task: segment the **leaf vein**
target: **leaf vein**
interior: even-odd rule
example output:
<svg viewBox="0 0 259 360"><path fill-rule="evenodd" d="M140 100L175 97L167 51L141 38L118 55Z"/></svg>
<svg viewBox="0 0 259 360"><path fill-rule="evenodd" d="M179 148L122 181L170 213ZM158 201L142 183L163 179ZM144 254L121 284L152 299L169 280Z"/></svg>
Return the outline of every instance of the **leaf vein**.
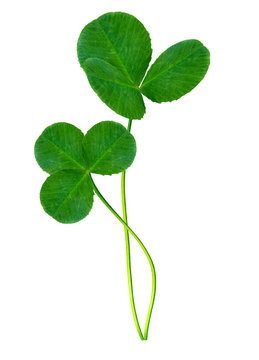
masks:
<svg viewBox="0 0 259 360"><path fill-rule="evenodd" d="M137 87L135 86L124 83L117 82L115 81L102 78L95 75L88 75L89 77L93 77L97 79L112 83L118 85L127 87L132 88L135 90L137 90Z"/></svg>
<svg viewBox="0 0 259 360"><path fill-rule="evenodd" d="M89 171L91 172L92 170L104 157L111 149L125 134L127 130L125 128L125 131L110 145L104 152L97 160L90 168Z"/></svg>
<svg viewBox="0 0 259 360"><path fill-rule="evenodd" d="M83 175L83 176L69 192L62 201L59 205L55 212L54 212L53 216L57 216L56 215L64 203L68 198L79 186L85 178L87 175L87 173Z"/></svg>
<svg viewBox="0 0 259 360"><path fill-rule="evenodd" d="M116 48L109 37L108 36L104 28L99 20L100 19L96 19L106 38L110 44L112 48L113 48L118 60L126 74L128 78L133 85L134 83L129 74L128 71L125 66L119 55L119 53L118 53Z"/></svg>
<svg viewBox="0 0 259 360"><path fill-rule="evenodd" d="M84 166L83 166L79 163L71 156L67 153L59 146L47 137L45 136L47 135L42 134L42 135L46 140L57 148L64 154L73 162L78 165L81 169L84 169Z"/></svg>
<svg viewBox="0 0 259 360"><path fill-rule="evenodd" d="M149 83L153 81L164 73L172 69L178 65L182 62L183 62L200 50L203 46L202 44L201 46L189 55L187 56L183 59L182 59L176 63L175 63L164 70L149 80L145 83L145 79L143 82L143 88Z"/></svg>

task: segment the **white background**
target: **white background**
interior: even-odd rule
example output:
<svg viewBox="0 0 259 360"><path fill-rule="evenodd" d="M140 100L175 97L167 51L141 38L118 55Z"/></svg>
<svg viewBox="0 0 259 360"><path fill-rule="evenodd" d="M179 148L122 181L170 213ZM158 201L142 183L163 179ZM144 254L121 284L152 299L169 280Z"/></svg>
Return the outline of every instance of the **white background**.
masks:
<svg viewBox="0 0 259 360"><path fill-rule="evenodd" d="M259 212L258 37L258 13L255 1L190 1L86 1L76 0L10 1L1 4L1 130L0 134L1 162L0 325L0 360L164 359L189 360L259 360L259 230L258 226ZM157 294L147 342L140 342L133 322L128 296L123 228L96 197L92 212L86 219L74 225L61 225L42 211L38 194L46 175L36 163L33 152L34 142L47 125L60 121L70 122L85 132L95 123L104 120L116 120L126 125L126 120L112 112L93 92L77 61L76 46L78 35L87 23L108 11L124 11L135 15L145 26L151 35L153 51L152 61L169 46L184 39L196 38L203 42L211 51L211 65L207 75L198 87L177 102L156 104L145 99L147 111L143 120L133 122L132 130L138 145L137 158L127 174L127 190L129 223L146 245L155 263L157 274ZM140 319L143 325L149 300L151 280L149 266L132 239L132 258L136 301ZM109 177L94 176L102 194L120 211L120 175Z"/></svg>

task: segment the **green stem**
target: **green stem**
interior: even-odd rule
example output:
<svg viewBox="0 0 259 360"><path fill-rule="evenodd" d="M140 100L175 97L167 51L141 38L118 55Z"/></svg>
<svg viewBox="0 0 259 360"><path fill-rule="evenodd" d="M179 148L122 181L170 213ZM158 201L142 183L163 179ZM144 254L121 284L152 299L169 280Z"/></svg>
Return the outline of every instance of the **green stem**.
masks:
<svg viewBox="0 0 259 360"><path fill-rule="evenodd" d="M135 324L138 332L141 339L142 340L144 339L140 326L137 315L134 298L132 278L131 263L130 247L129 234L128 230L124 225L125 240L126 250L127 272L128 281L129 295L132 312ZM124 171L122 172L121 181L121 191L122 201L123 219L126 224L127 222L126 198L125 189L125 178L126 172ZM128 129L128 131L130 131L132 120L129 120Z"/></svg>
<svg viewBox="0 0 259 360"><path fill-rule="evenodd" d="M138 331L139 333L140 328L137 316L134 300L132 280L131 264L129 234L128 230L126 226L124 226L125 238L126 245L127 267L128 281L129 287L129 291L131 306L134 319ZM151 259L150 267L151 265L152 279L152 285L151 298L149 307L146 320L144 332L144 340L147 340L149 326L152 312L155 297L156 287L156 275L154 265ZM123 212L123 221L127 224L126 196L125 185L125 181L126 171L122 172L121 183L122 206ZM131 132L132 119L129 119L128 126L128 131ZM148 253L147 259L148 257L148 261L150 257Z"/></svg>
<svg viewBox="0 0 259 360"><path fill-rule="evenodd" d="M147 258L149 262L151 268L152 276L152 290L151 299L148 311L145 327L144 334L144 338L140 329L139 333L140 337L143 340L147 340L148 329L151 315L154 302L156 285L156 277L155 268L152 260L147 250L144 245L138 237L128 225L117 213L110 205L105 199L99 191L94 182L92 178L91 174L89 174L93 187L94 190L96 194L105 205L113 214L124 226L131 234L136 240L141 247Z"/></svg>
<svg viewBox="0 0 259 360"><path fill-rule="evenodd" d="M125 239L126 249L127 271L129 294L131 307L134 320L137 330L142 341L144 339L140 326L137 315L134 298L133 289L132 277L131 266L130 244L129 239L129 234L128 229L124 226ZM123 218L124 222L127 223L126 201L125 196L125 172L123 172L122 175L122 181L121 185L122 193Z"/></svg>

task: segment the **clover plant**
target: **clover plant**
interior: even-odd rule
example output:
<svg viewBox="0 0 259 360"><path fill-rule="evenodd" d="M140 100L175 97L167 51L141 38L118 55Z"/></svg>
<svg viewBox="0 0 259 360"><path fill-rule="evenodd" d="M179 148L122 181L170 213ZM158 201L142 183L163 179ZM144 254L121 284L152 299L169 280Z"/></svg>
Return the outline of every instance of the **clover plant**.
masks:
<svg viewBox="0 0 259 360"><path fill-rule="evenodd" d="M139 238L128 225L126 206L125 171L132 163L136 154L136 141L130 132L133 119L142 119L146 110L143 95L156 103L169 102L178 99L192 90L204 77L208 69L210 61L210 55L208 50L199 40L185 40L170 47L157 58L147 71L151 58L152 53L151 42L149 34L141 22L131 15L119 12L105 14L85 26L80 35L77 46L78 60L87 77L92 88L104 103L118 114L128 119L127 129L121 124L111 121L103 121L92 127L85 135L76 127L67 123L56 123L46 128L35 143L35 157L41 168L49 174L41 189L40 200L45 211L56 220L62 223L75 223L88 215L93 205L94 192L123 225L125 234L128 278L130 300L133 316L137 330L141 339L146 341L156 292L156 275L153 262L147 250ZM138 320L134 299L131 268L129 233L134 237L144 252L149 262L152 276L152 292L143 333ZM122 217L108 203L95 185L92 174L110 175L121 173Z"/></svg>

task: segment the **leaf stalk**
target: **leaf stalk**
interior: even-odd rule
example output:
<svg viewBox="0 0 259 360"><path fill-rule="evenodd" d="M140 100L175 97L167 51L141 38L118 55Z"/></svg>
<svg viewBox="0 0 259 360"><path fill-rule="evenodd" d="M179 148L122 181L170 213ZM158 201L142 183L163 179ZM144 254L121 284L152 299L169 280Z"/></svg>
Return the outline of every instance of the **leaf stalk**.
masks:
<svg viewBox="0 0 259 360"><path fill-rule="evenodd" d="M152 276L152 287L151 298L147 316L146 321L144 332L144 336L141 337L142 331L139 335L142 340L147 340L149 324L155 297L156 285L156 274L154 265L151 257L143 243L142 243L140 239L135 233L129 226L118 214L106 200L102 195L95 184L92 178L91 174L89 174L90 178L94 191L99 198L104 204L113 214L129 232L136 240L142 249L146 256L150 265Z"/></svg>

